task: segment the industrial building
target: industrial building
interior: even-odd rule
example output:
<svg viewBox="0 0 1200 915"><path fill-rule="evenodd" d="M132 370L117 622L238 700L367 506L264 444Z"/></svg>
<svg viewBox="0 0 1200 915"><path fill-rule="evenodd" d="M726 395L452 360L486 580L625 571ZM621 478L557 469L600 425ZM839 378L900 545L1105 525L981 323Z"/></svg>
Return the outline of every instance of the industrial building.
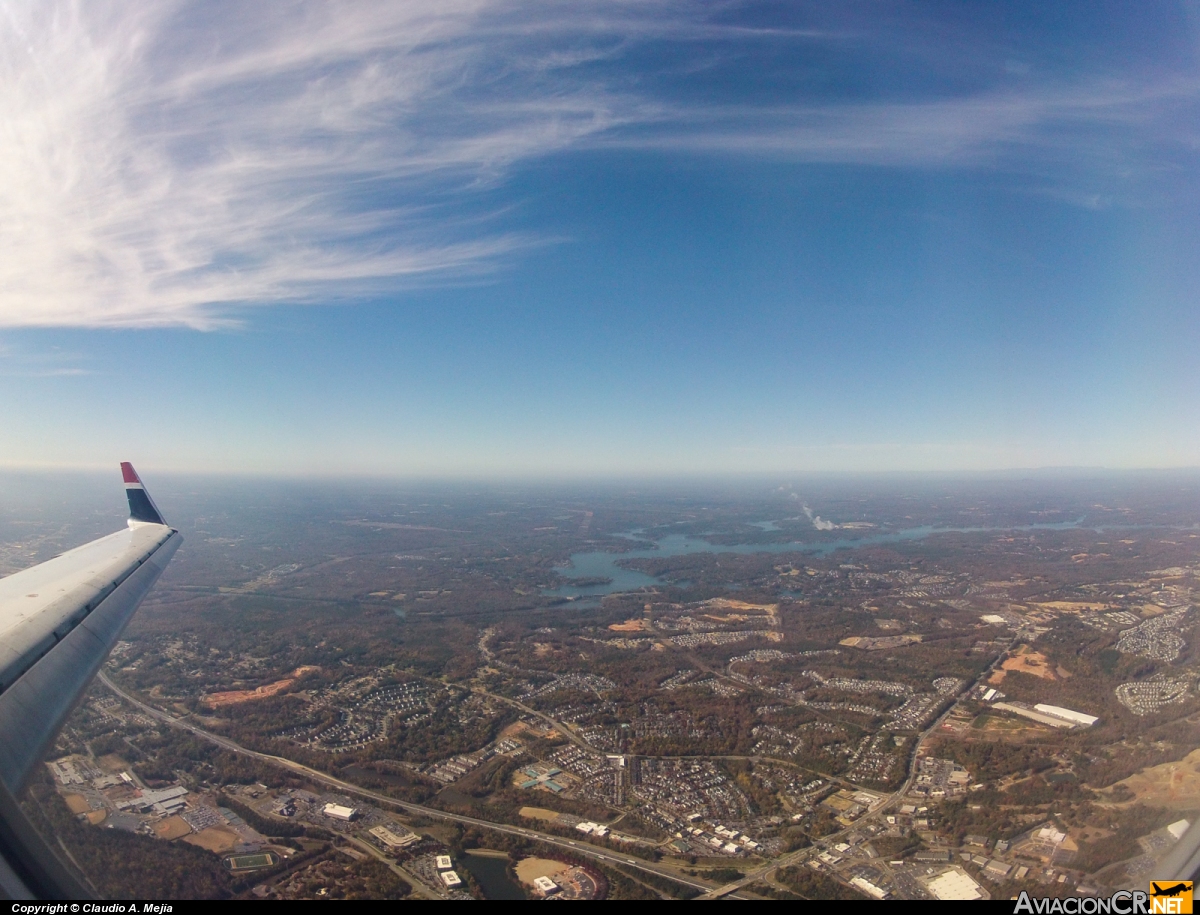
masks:
<svg viewBox="0 0 1200 915"><path fill-rule="evenodd" d="M1063 729L1071 728L1076 726L1074 722L1058 716L1054 716L1025 706L1007 702L996 702L992 707L999 710L1006 711L1051 727Z"/></svg>
<svg viewBox="0 0 1200 915"><path fill-rule="evenodd" d="M1082 727L1090 727L1098 720L1097 716L1092 716L1069 709L1045 704L1037 704L1033 707L1038 711L1051 716L1065 720Z"/></svg>
<svg viewBox="0 0 1200 915"><path fill-rule="evenodd" d="M1098 721L1097 717L1062 707L1039 703L1031 708L1023 703L995 701L992 707L1003 711L1007 711L1052 727L1059 728L1090 727ZM984 701L990 701L991 697L999 698L1003 695L990 688L983 696Z"/></svg>

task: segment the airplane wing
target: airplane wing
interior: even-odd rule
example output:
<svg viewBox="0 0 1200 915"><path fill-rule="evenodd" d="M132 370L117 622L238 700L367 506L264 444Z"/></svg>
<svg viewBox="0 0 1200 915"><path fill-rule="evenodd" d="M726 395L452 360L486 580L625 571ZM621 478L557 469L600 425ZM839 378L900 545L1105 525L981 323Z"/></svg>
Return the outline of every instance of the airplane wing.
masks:
<svg viewBox="0 0 1200 915"><path fill-rule="evenodd" d="M1191 880L1200 868L1200 819L1191 825L1159 863L1156 872L1164 875L1164 880Z"/></svg>
<svg viewBox="0 0 1200 915"><path fill-rule="evenodd" d="M168 526L130 463L121 463L130 509L127 528L66 552L46 562L0 580L0 780L6 790L0 804L4 808L23 788L144 597L153 587L183 538ZM16 828L5 808L0 831L0 851L8 851L8 829ZM4 865L0 859L0 889L9 890ZM23 874L26 886L36 874ZM2 855L9 865L14 863L7 853Z"/></svg>

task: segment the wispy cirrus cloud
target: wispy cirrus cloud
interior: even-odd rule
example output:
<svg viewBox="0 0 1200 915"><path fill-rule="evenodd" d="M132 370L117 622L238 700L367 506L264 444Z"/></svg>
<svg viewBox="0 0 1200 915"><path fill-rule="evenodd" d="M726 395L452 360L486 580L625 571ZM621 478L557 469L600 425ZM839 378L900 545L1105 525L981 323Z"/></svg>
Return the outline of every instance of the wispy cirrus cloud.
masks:
<svg viewBox="0 0 1200 915"><path fill-rule="evenodd" d="M466 217L452 207L471 189L493 182L515 160L559 149L614 123L602 96L584 88L550 92L529 84L497 101L486 97L495 61L473 32L487 7L480 3L326 3L247 11L231 5L79 3L71 1L11 9L3 27L0 156L8 172L0 189L0 326L214 326L228 320L230 305L359 296L393 282L480 270L531 240Z"/></svg>
<svg viewBox="0 0 1200 915"><path fill-rule="evenodd" d="M720 102L680 86L679 72L708 72L714 90L756 64L762 47L827 42L840 55L871 39L850 28L747 25L729 17L731 7L673 3L519 4L477 0L394 3L364 0L247 5L160 0L128 5L109 0L32 0L0 6L0 286L0 326L220 326L251 305L353 298L408 284L480 275L537 240L489 217L487 196L518 163L582 147L626 147L658 151L905 167L1077 168L1091 156L1101 171L1127 169L1151 146L1188 148L1188 138L1164 127L1197 104L1195 81L1114 79L1002 86L913 97L840 99L793 89L763 102L753 90ZM656 63L653 49L672 51Z"/></svg>
<svg viewBox="0 0 1200 915"><path fill-rule="evenodd" d="M16 347L0 342L0 377L21 378L75 377L96 374L93 370L80 366L84 358L79 354L54 347L46 350L34 351L21 347Z"/></svg>

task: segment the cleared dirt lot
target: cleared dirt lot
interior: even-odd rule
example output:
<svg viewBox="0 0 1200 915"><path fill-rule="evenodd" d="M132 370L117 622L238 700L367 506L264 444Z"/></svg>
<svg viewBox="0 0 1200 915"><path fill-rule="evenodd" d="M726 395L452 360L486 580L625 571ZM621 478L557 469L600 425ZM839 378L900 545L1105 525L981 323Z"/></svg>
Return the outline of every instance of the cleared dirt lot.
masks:
<svg viewBox="0 0 1200 915"><path fill-rule="evenodd" d="M559 813L550 809L528 806L519 809L519 815L523 817L533 819L551 822L557 822Z"/></svg>
<svg viewBox="0 0 1200 915"><path fill-rule="evenodd" d="M518 879L523 883L531 885L537 877L545 876L553 878L557 874L570 869L571 865L556 860L531 857L523 859L517 863L515 868Z"/></svg>
<svg viewBox="0 0 1200 915"><path fill-rule="evenodd" d="M1021 645L1014 654L1004 660L999 670L995 671L988 681L994 684L1002 682L1008 671L1020 672L1032 675L1043 679L1054 680L1058 678L1045 656L1039 652L1031 650L1028 645Z"/></svg>
<svg viewBox="0 0 1200 915"><path fill-rule="evenodd" d="M155 834L158 838L169 840L180 838L192 832L191 827L179 816L171 816L155 824L153 828Z"/></svg>
<svg viewBox="0 0 1200 915"><path fill-rule="evenodd" d="M1200 750L1195 750L1181 760L1144 769L1116 784L1123 785L1134 793L1135 798L1119 806L1140 802L1180 810L1200 810Z"/></svg>
<svg viewBox="0 0 1200 915"><path fill-rule="evenodd" d="M181 840L216 853L229 851L242 841L241 837L230 828L218 826L206 828L193 835L186 836Z"/></svg>

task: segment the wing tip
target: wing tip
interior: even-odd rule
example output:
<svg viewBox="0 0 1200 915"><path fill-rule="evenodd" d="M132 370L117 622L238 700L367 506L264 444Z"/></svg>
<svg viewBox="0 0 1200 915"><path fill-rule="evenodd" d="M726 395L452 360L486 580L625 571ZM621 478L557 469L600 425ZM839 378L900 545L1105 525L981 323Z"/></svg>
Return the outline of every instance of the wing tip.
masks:
<svg viewBox="0 0 1200 915"><path fill-rule="evenodd" d="M164 518L140 479L131 462L121 462L121 468L130 510L129 524L144 523L162 525L167 526Z"/></svg>

